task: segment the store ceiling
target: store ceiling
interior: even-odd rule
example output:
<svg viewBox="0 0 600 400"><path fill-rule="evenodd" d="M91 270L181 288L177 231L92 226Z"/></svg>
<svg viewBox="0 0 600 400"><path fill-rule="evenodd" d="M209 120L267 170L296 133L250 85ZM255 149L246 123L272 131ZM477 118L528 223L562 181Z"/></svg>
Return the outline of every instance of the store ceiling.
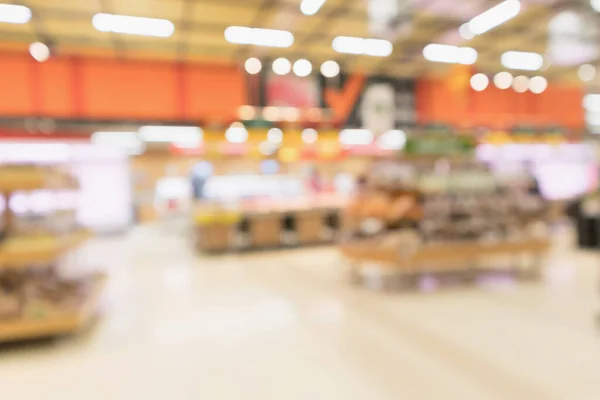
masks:
<svg viewBox="0 0 600 400"><path fill-rule="evenodd" d="M598 20L587 0L522 0L523 8L518 16L504 24L469 41L462 39L457 30L460 26L475 16L501 2L496 0L412 0L412 14L407 17L396 35L387 38L394 44L393 53L387 57L339 54L332 49L332 39L337 36L373 37L368 21L367 0L327 0L315 16L305 16L300 10L300 0L64 0L51 2L47 0L25 0L12 3L28 6L34 15L28 24L0 24L0 47L8 48L23 47L34 41L42 41L51 45L56 54L98 55L129 59L161 59L191 61L206 60L223 60L241 62L252 56L266 59L285 57L290 59L307 58L315 64L331 59L337 60L345 69L365 71L369 73L408 77L446 70L450 64L436 63L425 60L422 54L424 46L430 43L441 43L473 47L480 53L476 66L480 70L491 73L503 70L499 57L506 51L513 50L547 53L548 45L548 21L560 11L573 10ZM169 19L175 24L175 33L167 38L128 35L98 31L91 25L92 18L97 12ZM295 37L294 44L288 48L270 48L231 44L224 39L224 29L233 25L291 30ZM578 65L568 67L551 65L542 73L552 79L576 79ZM595 35L587 35L585 40L595 44L599 38Z"/></svg>

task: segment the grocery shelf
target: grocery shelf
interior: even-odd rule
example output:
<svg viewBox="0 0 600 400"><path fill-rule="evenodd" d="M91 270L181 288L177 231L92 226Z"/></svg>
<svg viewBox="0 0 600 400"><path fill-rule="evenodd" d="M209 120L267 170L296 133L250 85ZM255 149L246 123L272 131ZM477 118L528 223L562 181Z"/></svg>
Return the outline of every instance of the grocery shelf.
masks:
<svg viewBox="0 0 600 400"><path fill-rule="evenodd" d="M98 309L98 305L106 280L106 276L102 274L98 274L94 279L94 285L88 296L78 309L61 314L46 318L39 319L25 318L13 320L0 321L0 342L5 342L48 337L59 335L75 333L84 328L92 319L95 315Z"/></svg>
<svg viewBox="0 0 600 400"><path fill-rule="evenodd" d="M10 268L29 267L36 264L49 264L57 260L65 252L78 246L87 240L90 235L88 231L82 230L64 236L16 237L10 237L0 244L0 268Z"/></svg>
<svg viewBox="0 0 600 400"><path fill-rule="evenodd" d="M78 188L78 183L70 174L62 170L34 167L2 167L0 170L0 192L5 193L11 193L17 191L22 191L46 189L74 189Z"/></svg>

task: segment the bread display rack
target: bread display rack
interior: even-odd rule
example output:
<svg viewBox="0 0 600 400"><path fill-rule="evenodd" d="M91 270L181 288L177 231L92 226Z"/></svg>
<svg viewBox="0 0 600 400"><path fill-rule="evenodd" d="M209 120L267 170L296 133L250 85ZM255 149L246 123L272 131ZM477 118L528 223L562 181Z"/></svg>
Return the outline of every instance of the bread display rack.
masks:
<svg viewBox="0 0 600 400"><path fill-rule="evenodd" d="M344 212L345 228L339 250L350 266L353 282L366 283L370 280L377 281L380 288L398 283L418 284L420 279L430 275L454 273L473 279L481 272L496 270L497 260L503 261L502 272L509 272L519 277L535 278L539 275L542 256L550 247L547 224L548 204L540 195L525 185L508 186L498 181L482 166L469 165L450 172L446 163L442 174L430 170L420 171L394 162L374 169L366 179L364 186Z"/></svg>
<svg viewBox="0 0 600 400"><path fill-rule="evenodd" d="M23 165L23 166L0 166L0 191L4 197L3 229L0 244L0 342L5 342L57 336L76 333L84 328L96 314L99 300L106 278L103 274L91 274L82 278L67 279L60 276L56 268L61 256L82 244L89 236L88 232L78 226L73 215L62 216L61 224L57 218L47 223L45 219L56 218L57 211L51 211L44 216L37 216L26 225L19 220L20 216L12 210L11 201L15 193L21 194L36 191L75 191L79 185L68 171L57 168Z"/></svg>

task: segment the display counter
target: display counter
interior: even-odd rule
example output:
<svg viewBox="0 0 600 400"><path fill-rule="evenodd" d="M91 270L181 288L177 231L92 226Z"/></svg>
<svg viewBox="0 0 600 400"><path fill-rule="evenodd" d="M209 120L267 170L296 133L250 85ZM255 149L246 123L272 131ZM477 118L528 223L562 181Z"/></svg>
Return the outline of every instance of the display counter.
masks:
<svg viewBox="0 0 600 400"><path fill-rule="evenodd" d="M340 227L340 211L346 201L346 197L337 195L320 195L303 197L278 199L264 199L241 202L235 205L226 206L209 202L201 202L196 205L194 215L194 231L196 248L202 251L217 252L300 246L330 243L334 240Z"/></svg>

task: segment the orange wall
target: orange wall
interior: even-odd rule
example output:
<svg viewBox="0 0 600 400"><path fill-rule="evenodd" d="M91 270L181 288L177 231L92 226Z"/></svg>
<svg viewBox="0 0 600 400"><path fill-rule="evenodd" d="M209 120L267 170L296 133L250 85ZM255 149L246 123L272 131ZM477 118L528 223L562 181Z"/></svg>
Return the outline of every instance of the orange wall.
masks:
<svg viewBox="0 0 600 400"><path fill-rule="evenodd" d="M177 63L65 57L56 57L44 63L38 63L26 54L0 53L0 116L40 116L102 119L106 118L135 119L192 120L226 121L235 118L239 107L248 102L244 74L237 66L209 64L191 64L181 65Z"/></svg>
<svg viewBox="0 0 600 400"><path fill-rule="evenodd" d="M417 115L420 123L440 123L459 126L486 126L494 128L509 128L515 125L556 125L568 128L581 128L585 126L584 114L582 103L584 92L582 88L575 86L550 85L546 91L537 95L530 92L522 93L516 93L512 89L501 90L492 85L481 92L477 92L467 87L461 92L452 89L445 79L422 79L417 82Z"/></svg>
<svg viewBox="0 0 600 400"><path fill-rule="evenodd" d="M248 103L247 84L243 70L239 66L224 64L183 64L155 61L133 61L97 58L55 57L44 63L38 63L27 54L17 53L0 53L0 116L42 116L67 118L184 120L224 122L235 119L240 106ZM551 85L544 93L537 95L530 93L518 94L511 90L499 90L492 85L482 92L475 92L467 86L458 90L448 79L420 79L417 84L417 114L419 123L440 123L462 126L486 126L504 128L519 124L554 125L579 129L585 125L582 105L583 89L579 87ZM364 77L356 75L349 80L343 91L327 91L325 97L337 120L344 120L349 114L364 85Z"/></svg>

